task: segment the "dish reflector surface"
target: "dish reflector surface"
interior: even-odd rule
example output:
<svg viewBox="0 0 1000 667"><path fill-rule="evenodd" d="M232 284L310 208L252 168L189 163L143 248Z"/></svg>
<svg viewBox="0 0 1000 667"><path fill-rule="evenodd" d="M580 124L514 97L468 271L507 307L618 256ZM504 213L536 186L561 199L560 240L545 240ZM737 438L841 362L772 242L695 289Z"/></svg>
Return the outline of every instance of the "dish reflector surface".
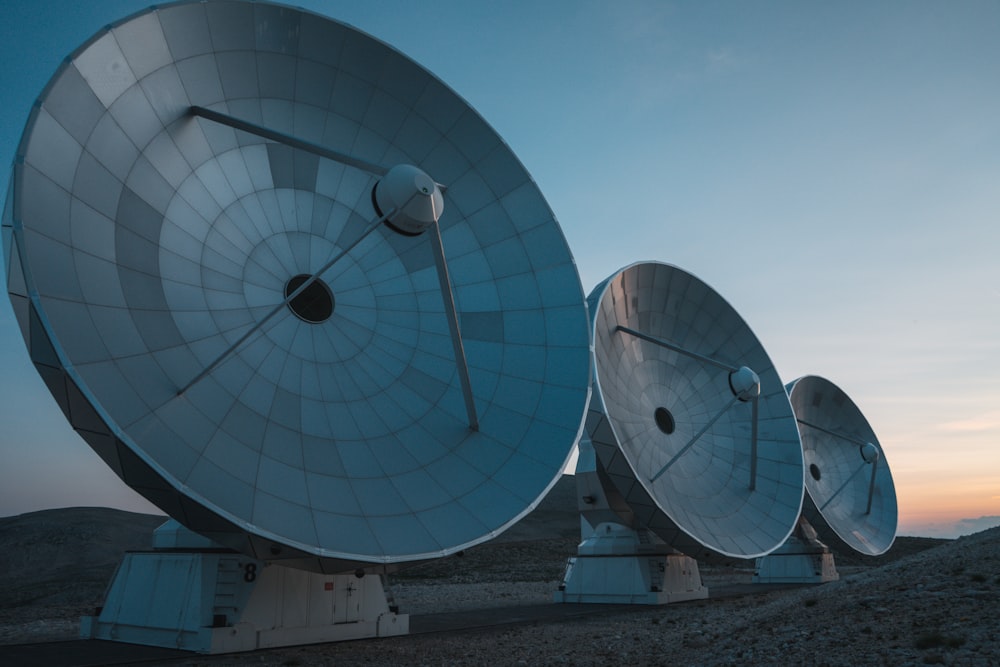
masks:
<svg viewBox="0 0 1000 667"><path fill-rule="evenodd" d="M445 555L493 537L532 509L560 474L580 431L589 394L590 349L584 296L568 246L542 195L512 152L474 110L425 69L369 35L315 14L272 4L221 1L173 4L145 11L104 30L75 52L56 73L31 116L20 146L3 223L10 296L34 363L74 427L127 483L190 528L249 553L323 569L355 562L395 562ZM378 223L371 192L384 173L397 164L412 164L446 187L440 232L479 430L470 426L433 244L437 233L408 236ZM299 144L277 141L190 113L195 106L294 138ZM265 316L337 254L344 254L305 292L266 323ZM342 162L307 149L311 145L346 156Z"/></svg>
<svg viewBox="0 0 1000 667"><path fill-rule="evenodd" d="M800 512L803 495L802 453L794 418L784 387L766 352L745 322L725 300L699 279L671 265L649 262L627 266L596 287L589 297L595 350L594 391L587 428L599 457L613 483L635 514L637 527L649 527L673 547L692 556L750 558L766 554L781 545L793 529Z"/></svg>
<svg viewBox="0 0 1000 667"><path fill-rule="evenodd" d="M799 427L804 454L806 495L802 512L824 541L836 540L866 555L881 555L893 545L897 528L897 501L890 468L873 430L855 403L838 387L827 379L816 376L806 376L788 384L788 392Z"/></svg>

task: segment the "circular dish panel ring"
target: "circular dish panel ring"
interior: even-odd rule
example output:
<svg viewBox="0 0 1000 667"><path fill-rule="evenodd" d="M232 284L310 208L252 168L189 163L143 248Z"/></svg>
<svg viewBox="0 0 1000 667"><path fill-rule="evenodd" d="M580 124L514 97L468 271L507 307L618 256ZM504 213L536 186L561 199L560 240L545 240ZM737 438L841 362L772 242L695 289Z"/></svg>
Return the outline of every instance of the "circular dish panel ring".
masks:
<svg viewBox="0 0 1000 667"><path fill-rule="evenodd" d="M190 528L250 554L314 569L353 569L353 563L394 563L446 555L494 537L530 511L556 482L581 431L590 391L590 344L585 297L567 242L537 186L496 132L452 90L405 55L351 27L302 10L261 2L212 1L169 4L147 10L104 29L71 55L56 73L33 110L20 145L3 224L10 298L36 366L74 427L127 483ZM376 211L373 192L389 210Z"/></svg>
<svg viewBox="0 0 1000 667"><path fill-rule="evenodd" d="M810 472L805 477L806 494L802 512L823 540L840 542L863 554L875 556L885 553L893 544L897 528L898 512L896 494L889 464L872 428L854 402L838 387L827 379L816 376L805 376L788 384L788 393L799 427L806 469Z"/></svg>
<svg viewBox="0 0 1000 667"><path fill-rule="evenodd" d="M769 357L746 323L723 298L699 279L671 265L647 261L624 268L596 287L588 299L592 316L595 364L594 393L587 429L605 469L634 512L638 528L650 528L672 546L695 557L751 558L765 555L782 544L793 530L801 510L803 494L803 459L794 417L783 385Z"/></svg>

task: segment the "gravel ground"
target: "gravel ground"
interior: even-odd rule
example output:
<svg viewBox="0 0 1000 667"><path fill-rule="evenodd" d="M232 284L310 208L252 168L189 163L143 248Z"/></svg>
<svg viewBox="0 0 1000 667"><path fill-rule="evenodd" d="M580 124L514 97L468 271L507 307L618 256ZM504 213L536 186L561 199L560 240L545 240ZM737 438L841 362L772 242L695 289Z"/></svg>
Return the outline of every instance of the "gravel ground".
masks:
<svg viewBox="0 0 1000 667"><path fill-rule="evenodd" d="M995 529L916 553L879 567L841 567L842 580L824 585L656 607L617 611L581 619L489 628L450 634L431 634L300 647L228 656L201 656L162 664L211 666L226 665L550 665L665 664L726 665L1000 665L1000 530ZM459 566L450 561L426 564L395 579L392 589L403 611L413 614L466 610L505 605L548 604L559 579L544 575L561 567L550 559L566 546L555 540L547 546L514 544L492 549L496 567L487 567L488 550L470 554ZM49 610L45 617L0 615L0 641L31 641L76 629L69 609ZM749 571L704 569L708 586L747 581ZM527 562L516 570L527 574L528 581L504 581L501 573L513 570L505 556L517 554Z"/></svg>
<svg viewBox="0 0 1000 667"><path fill-rule="evenodd" d="M887 555L873 560L845 552L837 555L842 581L825 585L623 611L608 610L591 617L488 628L473 631L356 641L215 657L197 656L172 665L529 665L685 664L702 665L1000 665L1000 528L950 542L902 537ZM147 546L151 529L163 518L98 510L61 510L0 520L0 604L0 643L20 643L77 638L79 617L102 603L104 587L124 549ZM412 615L480 609L488 607L550 604L562 574L566 557L575 552L578 524L572 480L552 492L544 505L499 539L455 557L424 563L391 576L390 587L402 611ZM749 581L749 569L702 567L703 578L710 589Z"/></svg>
<svg viewBox="0 0 1000 667"><path fill-rule="evenodd" d="M670 665L927 665L1000 665L1000 530L991 530L918 553L881 567L866 568L830 584L729 598L638 609L568 621L492 628L448 635L422 635L267 651L245 656L224 656L169 663L175 665L451 665ZM414 613L505 604L546 603L557 581L535 582L443 584L408 583L395 586L396 597ZM747 576L736 571L714 575L719 582Z"/></svg>

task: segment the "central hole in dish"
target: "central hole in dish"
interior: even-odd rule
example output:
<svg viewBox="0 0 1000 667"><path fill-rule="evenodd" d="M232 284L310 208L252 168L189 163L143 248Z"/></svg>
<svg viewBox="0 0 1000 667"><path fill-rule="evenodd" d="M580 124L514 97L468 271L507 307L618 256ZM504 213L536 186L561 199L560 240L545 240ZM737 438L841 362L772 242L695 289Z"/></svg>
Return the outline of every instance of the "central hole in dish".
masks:
<svg viewBox="0 0 1000 667"><path fill-rule="evenodd" d="M818 481L821 479L821 475L820 470L816 464L810 464L809 471L814 480Z"/></svg>
<svg viewBox="0 0 1000 667"><path fill-rule="evenodd" d="M675 431L675 421L670 411L663 407L658 407L654 412L654 419L657 426L662 432L669 435Z"/></svg>
<svg viewBox="0 0 1000 667"><path fill-rule="evenodd" d="M299 318L310 323L320 323L329 319L333 312L335 303L332 291L322 280L317 278L301 293L288 303L289 309ZM284 292L286 298L307 281L310 277L307 273L293 276L286 284Z"/></svg>

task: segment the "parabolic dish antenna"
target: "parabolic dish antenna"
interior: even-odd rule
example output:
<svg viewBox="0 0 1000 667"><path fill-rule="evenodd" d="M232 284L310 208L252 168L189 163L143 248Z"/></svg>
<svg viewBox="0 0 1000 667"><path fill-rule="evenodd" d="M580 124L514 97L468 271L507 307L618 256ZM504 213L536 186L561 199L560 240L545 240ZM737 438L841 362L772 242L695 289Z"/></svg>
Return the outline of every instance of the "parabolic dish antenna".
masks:
<svg viewBox="0 0 1000 667"><path fill-rule="evenodd" d="M532 509L554 483L579 436L589 395L590 348L584 297L570 250L541 193L512 152L478 114L433 75L383 42L320 15L268 3L186 2L152 8L102 30L64 62L32 111L18 151L3 220L10 298L33 362L74 428L126 483L190 529L251 556L331 573L370 563L396 563L446 555L496 536Z"/></svg>
<svg viewBox="0 0 1000 667"><path fill-rule="evenodd" d="M893 545L897 527L897 501L891 472L883 450L872 428L854 402L838 387L827 379L816 376L806 376L788 384L788 393L799 427L804 456L806 493L802 514L824 541L837 541L865 555L876 556L885 553Z"/></svg>
<svg viewBox="0 0 1000 667"><path fill-rule="evenodd" d="M610 480L634 514L633 528L650 529L674 548L694 558L753 558L781 546L796 524L803 500L803 456L795 421L785 389L769 357L746 323L723 298L699 279L672 265L645 261L626 267L595 287L588 299L593 323L594 359L594 394L586 426L598 458Z"/></svg>

